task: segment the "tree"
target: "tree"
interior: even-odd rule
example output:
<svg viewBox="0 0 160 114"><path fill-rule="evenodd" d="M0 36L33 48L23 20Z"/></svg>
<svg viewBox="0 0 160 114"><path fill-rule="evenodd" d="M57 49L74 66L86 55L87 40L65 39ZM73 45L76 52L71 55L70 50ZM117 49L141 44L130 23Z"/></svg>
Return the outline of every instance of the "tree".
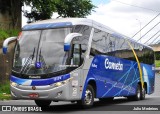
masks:
<svg viewBox="0 0 160 114"><path fill-rule="evenodd" d="M25 16L30 19L38 20L42 20L51 18L52 14L52 12L56 11L55 7L54 3L55 5L55 0L22 0L24 6L24 4L25 4L31 7L31 12L26 11L28 10L23 11Z"/></svg>
<svg viewBox="0 0 160 114"><path fill-rule="evenodd" d="M31 12L26 11L28 10L23 11L25 16L30 19L34 19L35 21L40 20L48 19L52 17L53 12L58 12L59 16L62 17L85 17L91 13L95 7L91 2L91 0L22 0L23 4L29 5L31 8Z"/></svg>
<svg viewBox="0 0 160 114"><path fill-rule="evenodd" d="M91 0L75 0L77 1L73 0L59 0L55 3L56 9L56 10L61 17L85 17L90 14L91 14L91 10L92 12L95 7L91 2Z"/></svg>
<svg viewBox="0 0 160 114"><path fill-rule="evenodd" d="M8 27L4 27L6 28L10 29L8 28L20 29L21 27L21 0L0 0L0 11L1 15L5 18L3 19L9 24L6 26L10 26ZM3 23L5 23L4 20Z"/></svg>

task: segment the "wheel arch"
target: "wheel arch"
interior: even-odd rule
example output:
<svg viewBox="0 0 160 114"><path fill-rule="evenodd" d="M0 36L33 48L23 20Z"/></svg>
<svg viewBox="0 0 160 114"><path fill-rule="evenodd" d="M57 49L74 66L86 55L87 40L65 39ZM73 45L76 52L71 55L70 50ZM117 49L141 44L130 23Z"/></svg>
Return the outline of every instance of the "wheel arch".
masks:
<svg viewBox="0 0 160 114"><path fill-rule="evenodd" d="M146 95L148 92L147 86L148 86L146 81L145 83L144 81L144 87L146 91ZM141 87L142 86L140 81L139 83L138 81L138 83L140 86Z"/></svg>
<svg viewBox="0 0 160 114"><path fill-rule="evenodd" d="M93 87L95 96L96 98L97 92L97 88L96 81L94 80L89 80L88 83L88 85L91 85Z"/></svg>

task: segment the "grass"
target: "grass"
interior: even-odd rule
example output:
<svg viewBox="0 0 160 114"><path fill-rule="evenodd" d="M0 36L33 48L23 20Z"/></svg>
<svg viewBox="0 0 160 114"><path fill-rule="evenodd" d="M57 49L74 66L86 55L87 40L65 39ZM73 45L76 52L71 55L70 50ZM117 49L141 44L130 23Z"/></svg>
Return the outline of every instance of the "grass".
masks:
<svg viewBox="0 0 160 114"><path fill-rule="evenodd" d="M10 29L6 30L0 29L0 40L4 40L9 37L14 36L18 36L19 30L14 29Z"/></svg>
<svg viewBox="0 0 160 114"><path fill-rule="evenodd" d="M155 60L155 65L156 67L160 67L160 60Z"/></svg>
<svg viewBox="0 0 160 114"><path fill-rule="evenodd" d="M11 99L11 95L9 94L1 94L0 92L0 100L10 100Z"/></svg>
<svg viewBox="0 0 160 114"><path fill-rule="evenodd" d="M10 90L10 84L11 83L7 82L3 84L0 84L0 100L7 100L11 99Z"/></svg>

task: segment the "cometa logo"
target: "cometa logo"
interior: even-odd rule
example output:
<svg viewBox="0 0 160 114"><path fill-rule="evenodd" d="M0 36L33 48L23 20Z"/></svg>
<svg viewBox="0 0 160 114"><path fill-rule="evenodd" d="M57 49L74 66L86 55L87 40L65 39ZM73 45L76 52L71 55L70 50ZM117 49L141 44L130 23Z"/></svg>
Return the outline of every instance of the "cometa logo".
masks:
<svg viewBox="0 0 160 114"><path fill-rule="evenodd" d="M108 58L106 58L105 61L105 67L106 69L119 70L123 70L123 64L119 63L121 62L116 63L114 62L110 62Z"/></svg>

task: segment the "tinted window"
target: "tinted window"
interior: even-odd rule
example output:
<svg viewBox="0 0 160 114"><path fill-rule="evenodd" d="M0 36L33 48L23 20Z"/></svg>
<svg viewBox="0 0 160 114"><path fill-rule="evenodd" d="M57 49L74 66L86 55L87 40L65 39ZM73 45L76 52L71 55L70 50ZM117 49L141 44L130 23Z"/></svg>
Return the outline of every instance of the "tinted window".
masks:
<svg viewBox="0 0 160 114"><path fill-rule="evenodd" d="M102 30L95 29L94 31L93 38L91 46L91 55L104 54L105 54L106 50L107 52L106 47L106 43L105 45L106 37L107 37L105 33L106 32L100 31Z"/></svg>
<svg viewBox="0 0 160 114"><path fill-rule="evenodd" d="M136 54L138 58L141 63L150 64L154 64L154 52L150 49L140 44L129 40L124 38L120 38L114 35L112 35L110 34L97 29L94 30L94 31L90 54L93 56L99 54L107 55L125 59L129 60L136 61L135 55L134 54L132 50L132 49L133 48L136 53ZM132 48L130 47L132 46Z"/></svg>

